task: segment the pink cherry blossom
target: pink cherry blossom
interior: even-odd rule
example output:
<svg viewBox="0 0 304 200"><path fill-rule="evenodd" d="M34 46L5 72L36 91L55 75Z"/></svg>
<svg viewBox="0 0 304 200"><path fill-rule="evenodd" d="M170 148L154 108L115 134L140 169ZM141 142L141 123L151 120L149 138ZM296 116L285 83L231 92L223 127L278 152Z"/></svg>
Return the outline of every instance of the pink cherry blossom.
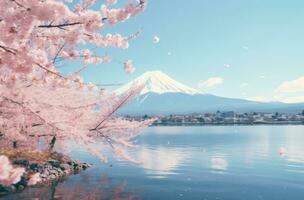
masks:
<svg viewBox="0 0 304 200"><path fill-rule="evenodd" d="M116 4L117 2L117 0L106 0L107 2L107 4L112 5L112 4Z"/></svg>
<svg viewBox="0 0 304 200"><path fill-rule="evenodd" d="M104 55L102 58L103 63L106 64L110 63L112 58L110 58L112 57L108 55Z"/></svg>
<svg viewBox="0 0 304 200"><path fill-rule="evenodd" d="M103 95L109 94L108 93L108 92L105 88L101 88L100 90L100 94Z"/></svg>
<svg viewBox="0 0 304 200"><path fill-rule="evenodd" d="M0 185L2 185L9 186L9 185L18 183L21 179L21 176L24 174L25 170L25 169L20 167L14 168L9 161L9 159L5 156L1 155L3 156L0 156L0 164L1 162L0 169Z"/></svg>
<svg viewBox="0 0 304 200"><path fill-rule="evenodd" d="M36 185L37 183L41 181L40 174L41 173L37 173L33 174L30 178L28 182L28 185L33 186L31 185Z"/></svg>
<svg viewBox="0 0 304 200"><path fill-rule="evenodd" d="M153 40L154 41L152 42L156 44L160 42L160 38L158 36L154 36Z"/></svg>
<svg viewBox="0 0 304 200"><path fill-rule="evenodd" d="M141 86L136 85L126 93L118 96L110 93L97 92L97 84L85 82L81 75L82 70L89 70L89 66L110 62L112 58L108 55L104 56L96 54L95 48L116 48L127 49L134 36L124 36L118 33L111 33L107 28L130 19L144 11L147 1L131 1L120 7L110 8L117 1L109 0L100 9L96 9L98 0L76 0L73 8L65 3L71 1L43 0L21 0L19 1L0 1L0 94L0 129L1 135L0 148L12 148L13 144L23 148L45 150L50 148L50 143L55 137L57 142L54 148L62 147L63 140L73 140L93 154L106 161L101 143L105 140L114 153L121 152L121 148L131 146L132 138L136 136L139 130L151 124L153 120L133 122L115 117L114 114L140 93ZM23 169L13 168L8 164L1 166L0 176L7 178L12 182L16 182ZM61 70L69 61L80 60L86 65L73 67L76 71L67 74L61 72L70 70ZM127 73L132 73L134 69L132 61L128 61L124 64L124 68ZM104 140L96 140L96 136ZM4 163L8 161L1 158Z"/></svg>
<svg viewBox="0 0 304 200"><path fill-rule="evenodd" d="M280 147L279 152L279 153L281 156L285 156L287 152L287 149L284 147Z"/></svg>
<svg viewBox="0 0 304 200"><path fill-rule="evenodd" d="M131 60L129 60L125 62L124 65L124 69L126 73L130 74L134 72L135 70L134 66L133 65L133 61Z"/></svg>
<svg viewBox="0 0 304 200"><path fill-rule="evenodd" d="M0 180L2 180L6 179L9 175L10 171L12 170L12 166L10 165L9 160L6 156L0 156L0 164L1 162L0 169Z"/></svg>

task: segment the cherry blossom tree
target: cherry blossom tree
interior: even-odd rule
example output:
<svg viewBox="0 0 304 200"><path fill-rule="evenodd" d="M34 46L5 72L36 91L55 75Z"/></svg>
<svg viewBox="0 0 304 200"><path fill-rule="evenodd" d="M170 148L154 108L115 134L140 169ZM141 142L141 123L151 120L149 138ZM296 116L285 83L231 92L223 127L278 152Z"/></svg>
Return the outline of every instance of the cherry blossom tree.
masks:
<svg viewBox="0 0 304 200"><path fill-rule="evenodd" d="M85 147L102 160L107 160L102 151L100 143L106 143L116 155L131 160L133 159L125 154L124 147L132 146L132 139L138 134L140 129L150 124L154 120L140 121L130 121L115 116L116 111L125 105L139 93L141 86L137 85L123 95L106 94L104 89L96 84L84 82L80 73L91 64L101 65L109 63L113 59L109 54L98 55L86 47L94 45L98 48L117 48L128 49L130 40L137 37L140 32L136 32L130 36L123 36L119 34L108 34L104 35L100 32L108 27L125 21L145 10L146 0L133 1L127 2L122 8L113 8L117 0L107 0L101 5L99 10L91 8L97 6L97 0L81 0L70 4L71 0L60 1L56 0L1 0L0 5L0 135L0 148L23 147L37 149L41 148L52 150L57 141L74 140ZM58 63L67 62L72 60L82 60L83 64L78 70L66 75L60 72ZM132 61L128 60L122 64L126 73L132 73L134 69Z"/></svg>

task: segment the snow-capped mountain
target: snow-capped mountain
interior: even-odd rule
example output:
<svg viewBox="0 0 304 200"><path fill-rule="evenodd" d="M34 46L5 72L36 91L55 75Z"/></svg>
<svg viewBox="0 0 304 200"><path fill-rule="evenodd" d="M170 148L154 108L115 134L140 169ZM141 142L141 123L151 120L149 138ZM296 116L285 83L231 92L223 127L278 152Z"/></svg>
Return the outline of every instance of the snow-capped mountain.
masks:
<svg viewBox="0 0 304 200"><path fill-rule="evenodd" d="M198 94L202 94L202 93L183 84L176 81L164 73L160 71L148 71L136 79L116 90L115 93L119 95L125 92L135 84L136 85L143 85L144 87L140 95L142 95L146 94L150 92L158 94L171 93L182 93L192 95Z"/></svg>
<svg viewBox="0 0 304 200"><path fill-rule="evenodd" d="M132 102L120 111L120 114L142 115L146 114L150 115L169 114L185 114L203 112L214 112L218 110L225 111L250 112L300 112L304 107L304 103L296 104L290 104L275 102L264 103L239 99L221 97L203 93L176 81L160 71L149 71L113 92L119 95L124 93L134 85L143 85L144 87L139 96Z"/></svg>

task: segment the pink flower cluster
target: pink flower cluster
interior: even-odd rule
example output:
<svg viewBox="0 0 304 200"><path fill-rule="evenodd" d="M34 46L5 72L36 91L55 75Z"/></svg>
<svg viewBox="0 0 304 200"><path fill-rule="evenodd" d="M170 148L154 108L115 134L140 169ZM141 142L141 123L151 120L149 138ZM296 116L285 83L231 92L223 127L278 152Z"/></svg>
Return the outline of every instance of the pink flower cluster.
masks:
<svg viewBox="0 0 304 200"><path fill-rule="evenodd" d="M135 71L135 69L133 65L133 61L131 60L127 60L124 64L124 69L126 73L131 74Z"/></svg>
<svg viewBox="0 0 304 200"><path fill-rule="evenodd" d="M101 35L99 31L109 25L113 25L117 23L122 22L143 11L145 8L146 1L138 1L130 2L121 8L110 9L110 6L116 3L116 0L106 0L106 4L102 5L100 10L89 9L98 2L95 0L79 0L72 11L63 1L50 0L46 1L34 0L23 0L21 1L0 1L0 62L1 66L0 73L0 77L1 83L10 87L20 80L29 82L30 84L32 80L27 80L28 74L35 73L43 74L45 75L34 76L43 79L51 79L55 75L58 77L62 76L56 67L56 61L64 59L69 60L83 58L85 63L101 64L102 59L97 55L91 55L82 57L78 47L88 42L103 48L110 47L126 49L129 47L129 41L132 37L124 37L120 34L111 34ZM13 78L13 72L17 79Z"/></svg>
<svg viewBox="0 0 304 200"><path fill-rule="evenodd" d="M117 3L117 0L106 0L106 1L108 5L112 5Z"/></svg>
<svg viewBox="0 0 304 200"><path fill-rule="evenodd" d="M1 155L3 156L0 156L0 185L2 185L9 186L9 185L18 183L21 179L21 176L24 174L25 170L25 169L20 167L14 168L9 161L9 159L5 156Z"/></svg>
<svg viewBox="0 0 304 200"><path fill-rule="evenodd" d="M103 35L99 34L96 34L92 35L87 35L83 38L86 38L86 40L97 45L97 46L104 47L109 47L127 49L129 46L129 39L125 37L124 37L120 34L111 34Z"/></svg>
<svg viewBox="0 0 304 200"><path fill-rule="evenodd" d="M103 17L107 19L109 24L112 25L113 25L119 22L124 21L130 18L131 17L136 15L144 10L144 5L146 2L147 1L140 0L138 5L137 3L137 5L131 2L132 3L127 3L123 8L117 9L110 9L105 5L101 6L101 12ZM112 3L116 1L110 0L111 4Z"/></svg>
<svg viewBox="0 0 304 200"><path fill-rule="evenodd" d="M107 55L104 55L102 58L103 63L107 64L111 62L111 56Z"/></svg>
<svg viewBox="0 0 304 200"><path fill-rule="evenodd" d="M31 175L30 179L28 181L28 185L31 186L35 185L39 182L41 181L40 174L41 173L36 173L32 175Z"/></svg>

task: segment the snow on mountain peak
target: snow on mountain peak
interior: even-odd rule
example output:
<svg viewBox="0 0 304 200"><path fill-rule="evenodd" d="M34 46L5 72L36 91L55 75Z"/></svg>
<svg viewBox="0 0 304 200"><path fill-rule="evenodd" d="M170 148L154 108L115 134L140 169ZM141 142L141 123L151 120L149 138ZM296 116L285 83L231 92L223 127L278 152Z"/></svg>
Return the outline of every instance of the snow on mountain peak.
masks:
<svg viewBox="0 0 304 200"><path fill-rule="evenodd" d="M160 71L148 71L139 77L123 86L115 91L113 92L119 95L127 91L133 84L142 85L144 86L143 90L142 90L140 95L142 95L151 92L159 94L170 93L183 93L192 95L197 94L201 94L201 92L185 85L176 81L164 73Z"/></svg>

